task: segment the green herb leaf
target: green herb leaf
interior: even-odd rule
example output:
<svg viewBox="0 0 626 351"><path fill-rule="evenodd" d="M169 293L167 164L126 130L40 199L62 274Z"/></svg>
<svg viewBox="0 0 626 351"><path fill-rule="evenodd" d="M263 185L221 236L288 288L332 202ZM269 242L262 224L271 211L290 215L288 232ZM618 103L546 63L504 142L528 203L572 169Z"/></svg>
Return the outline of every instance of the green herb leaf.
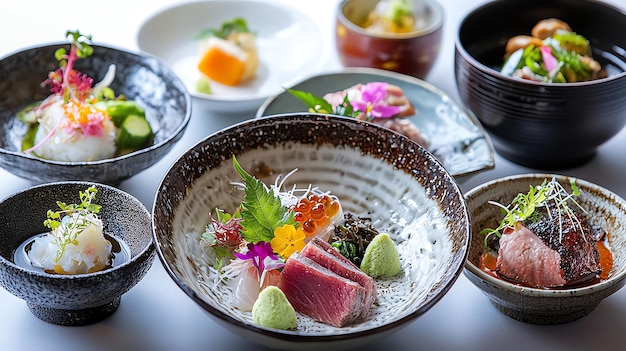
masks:
<svg viewBox="0 0 626 351"><path fill-rule="evenodd" d="M547 207L551 203L566 214L568 217L573 218L574 214L570 207L569 202L577 206L580 210L585 211L573 198L580 195L580 190L575 183L576 179L571 177L570 182L572 193L570 195L557 180L553 179L548 182L545 178L541 185L535 186L529 186L529 190L526 194L520 193L512 200L509 206L505 206L496 202L489 202L492 204L498 206L504 210L504 217L496 229L487 228L480 231L480 234L485 235L485 246L489 237L494 234L501 238L502 232L505 228L514 228L516 223L525 221L533 216L538 207Z"/></svg>
<svg viewBox="0 0 626 351"><path fill-rule="evenodd" d="M196 37L197 39L201 39L209 37L216 37L221 39L225 39L233 33L251 33L244 18L235 18L233 19L222 23L220 28L216 29L212 28L201 30Z"/></svg>
<svg viewBox="0 0 626 351"><path fill-rule="evenodd" d="M240 207L242 219L240 223L242 227L241 232L245 239L253 243L261 241L269 242L274 236L274 229L285 224L295 224L292 211L288 211L286 207L282 205L280 199L262 182L246 172L240 165L233 155L233 163L235 168L243 180L245 187L245 195Z"/></svg>
<svg viewBox="0 0 626 351"><path fill-rule="evenodd" d="M304 102L309 108L312 112L327 113L333 113L333 108L331 104L321 97L313 95L309 92L301 91L293 89L287 89L287 91L297 98Z"/></svg>
<svg viewBox="0 0 626 351"><path fill-rule="evenodd" d="M63 255L65 251L65 247L69 244L76 244L78 235L92 223L88 218L92 215L99 213L101 206L92 203L98 191L94 186L90 186L86 191L80 191L79 194L81 200L81 204L67 204L57 200L57 205L62 211L57 211L47 210L47 218L44 222L44 225L52 230L58 229L61 225L61 215L65 215L72 216L70 220L64 224L64 230L59 233L56 233L55 244L59 247L55 261L58 261Z"/></svg>

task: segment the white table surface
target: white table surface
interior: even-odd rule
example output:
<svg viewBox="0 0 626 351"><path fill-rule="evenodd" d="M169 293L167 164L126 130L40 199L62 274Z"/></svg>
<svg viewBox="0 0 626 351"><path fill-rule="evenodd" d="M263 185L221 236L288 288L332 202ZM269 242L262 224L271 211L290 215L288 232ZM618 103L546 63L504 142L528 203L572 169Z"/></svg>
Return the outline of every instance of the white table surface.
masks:
<svg viewBox="0 0 626 351"><path fill-rule="evenodd" d="M83 327L64 327L45 323L32 316L24 301L0 288L0 350L242 350L263 349L222 328L179 289L156 259L147 276L123 297L120 307L111 317L97 324ZM540 326L521 323L500 314L480 291L461 275L447 295L428 312L383 342L367 349L377 350L491 350L617 350L626 348L626 288L605 299L591 315L568 324L553 326ZM54 41L63 41L65 30L74 29L91 34L96 42L137 50L135 37L140 24L153 13L177 1L171 0L110 0L106 1L76 0L3 0L0 5L0 57L24 47ZM234 117L211 113L194 107L189 129L170 154L154 166L121 184L120 188L137 197L150 211L158 184L168 168L180 154L210 133L234 123L253 117L252 113ZM626 198L626 165L624 154L626 147L626 130L599 148L594 160L583 166L558 172L592 181ZM457 28L462 16L483 1L479 0L440 0L446 11L443 43L438 61L426 80L459 101L454 76L454 45ZM302 9L318 23L327 45L333 47L333 15L338 0L273 0L289 3ZM479 174L460 184L464 192L485 181L508 175L538 171L516 165L496 155L496 168ZM0 199L29 187L31 183L0 169ZM326 70L335 70L341 67L333 50L325 50ZM615 6L626 7L626 0L610 0Z"/></svg>

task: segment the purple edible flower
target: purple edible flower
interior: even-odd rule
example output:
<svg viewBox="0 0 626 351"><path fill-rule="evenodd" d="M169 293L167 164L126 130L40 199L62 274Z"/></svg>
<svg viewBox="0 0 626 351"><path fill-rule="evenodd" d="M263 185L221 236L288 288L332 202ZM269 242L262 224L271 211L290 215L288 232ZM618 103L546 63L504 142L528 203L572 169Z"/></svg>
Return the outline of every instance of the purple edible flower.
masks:
<svg viewBox="0 0 626 351"><path fill-rule="evenodd" d="M251 259L253 264L257 269L259 278L261 278L266 270L271 270L283 267L282 265L273 261L279 261L278 256L274 254L270 243L261 241L255 244L249 243L247 245L248 251L244 253L235 252L235 256L242 260ZM269 264L269 260L272 260L273 264Z"/></svg>
<svg viewBox="0 0 626 351"><path fill-rule="evenodd" d="M388 105L384 100L387 94L387 83L383 82L373 82L371 83L367 83L362 90L360 99L350 100L353 110L365 113L367 117L378 118L389 118L399 113L401 107Z"/></svg>

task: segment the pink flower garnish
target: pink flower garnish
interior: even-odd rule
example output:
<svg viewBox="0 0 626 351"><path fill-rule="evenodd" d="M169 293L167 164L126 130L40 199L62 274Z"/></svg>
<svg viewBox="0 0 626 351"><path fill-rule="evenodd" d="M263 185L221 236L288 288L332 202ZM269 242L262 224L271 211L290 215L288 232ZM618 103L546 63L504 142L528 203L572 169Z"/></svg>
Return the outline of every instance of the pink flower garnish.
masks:
<svg viewBox="0 0 626 351"><path fill-rule="evenodd" d="M69 53L61 55L60 60L60 67L54 71L50 72L47 79L40 84L43 86L49 86L52 93L63 96L66 101L73 99L83 102L91 95L92 91L93 79L87 75L78 71L73 68L76 60L80 57L91 54L79 53L79 50L85 50L85 48L90 48L87 43L82 43L78 40L83 36L79 33L75 33L67 32L75 37L71 45Z"/></svg>
<svg viewBox="0 0 626 351"><path fill-rule="evenodd" d="M545 66L548 71L548 72L552 72L558 65L558 60L552 55L552 51L550 47L548 46L543 46L539 49L542 55L542 59Z"/></svg>
<svg viewBox="0 0 626 351"><path fill-rule="evenodd" d="M247 246L248 251L245 253L234 252L236 257L242 260L252 260L253 265L256 267L258 274L259 280L262 281L262 279L265 275L265 271L282 268L284 265L273 251L270 243L261 241L255 244L249 243Z"/></svg>
<svg viewBox="0 0 626 351"><path fill-rule="evenodd" d="M361 93L360 99L350 100L353 109L365 113L366 117L379 118L389 118L399 113L401 107L388 105L385 100L387 93L387 83L383 82L371 82L363 86Z"/></svg>

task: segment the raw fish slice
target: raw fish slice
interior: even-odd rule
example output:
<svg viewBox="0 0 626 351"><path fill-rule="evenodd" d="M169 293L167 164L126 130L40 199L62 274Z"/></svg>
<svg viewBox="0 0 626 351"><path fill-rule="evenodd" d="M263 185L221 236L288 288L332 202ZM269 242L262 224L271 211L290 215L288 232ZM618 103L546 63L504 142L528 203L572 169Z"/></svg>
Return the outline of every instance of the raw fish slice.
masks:
<svg viewBox="0 0 626 351"><path fill-rule="evenodd" d="M376 298L376 288L373 279L367 275L362 271L352 262L336 250L329 244L319 238L313 238L303 249L301 252L302 255L314 261L320 265L332 271L340 276L355 282L362 286L365 290L363 303L365 307L359 317L363 319L367 317L371 311L371 307Z"/></svg>
<svg viewBox="0 0 626 351"><path fill-rule="evenodd" d="M357 283L348 279L344 278L321 266L314 261L296 252L290 256L281 274L281 279L278 286L284 293L296 311L324 323L337 327L342 327L356 320L363 314L365 289Z"/></svg>
<svg viewBox="0 0 626 351"><path fill-rule="evenodd" d="M256 267L252 264L250 260L243 261L250 264L248 267L243 269L237 277L229 282L229 284L233 290L233 306L243 311L252 311L252 308L259 295L259 292L264 288L270 285L277 285L280 278L280 273L276 270L270 271L266 273L263 285L260 286Z"/></svg>

